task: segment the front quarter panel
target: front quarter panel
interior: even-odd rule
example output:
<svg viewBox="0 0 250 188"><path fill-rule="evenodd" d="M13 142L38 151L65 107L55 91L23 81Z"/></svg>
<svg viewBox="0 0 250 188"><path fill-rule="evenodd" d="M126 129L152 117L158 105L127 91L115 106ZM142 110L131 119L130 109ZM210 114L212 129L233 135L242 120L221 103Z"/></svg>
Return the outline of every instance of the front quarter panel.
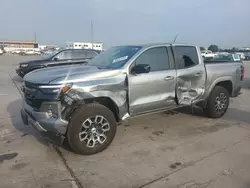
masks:
<svg viewBox="0 0 250 188"><path fill-rule="evenodd" d="M124 73L125 74L121 74L111 77L103 78L103 79L87 81L79 82L75 83L71 89L67 94L68 96L78 103L84 102L84 100L97 98L100 97L105 97L109 98L115 103L118 108L119 114L118 114L121 119L127 112L127 91L126 74Z"/></svg>

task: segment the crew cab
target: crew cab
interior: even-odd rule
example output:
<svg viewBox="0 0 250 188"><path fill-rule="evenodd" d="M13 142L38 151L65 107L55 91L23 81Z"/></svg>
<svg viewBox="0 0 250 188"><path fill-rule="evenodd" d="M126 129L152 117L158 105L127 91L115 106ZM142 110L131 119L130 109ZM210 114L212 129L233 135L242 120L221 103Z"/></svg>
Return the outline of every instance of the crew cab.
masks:
<svg viewBox="0 0 250 188"><path fill-rule="evenodd" d="M206 114L211 118L220 118L227 111L231 97L235 97L239 95L241 90L241 84L244 77L244 69L242 61L211 61L204 63L199 47L189 45L167 44L150 44L148 45L136 45L118 46L110 48L91 60L87 64L81 65L75 65L42 69L33 71L24 77L24 84L22 88L24 95L23 107L21 111L21 115L24 123L33 125L40 131L46 133L52 133L63 138L67 137L69 144L76 153L84 154L88 155L100 152L109 146L115 136L118 123L132 117L179 108L185 106L191 106L195 105L203 109Z"/></svg>
<svg viewBox="0 0 250 188"><path fill-rule="evenodd" d="M49 56L41 59L32 60L19 63L17 69L16 68L16 73L21 77L23 77L28 73L34 70L43 68L48 67L60 66L72 64L81 64L94 57L100 53L100 52L96 50L84 49L64 49ZM33 50L32 54L35 51Z"/></svg>

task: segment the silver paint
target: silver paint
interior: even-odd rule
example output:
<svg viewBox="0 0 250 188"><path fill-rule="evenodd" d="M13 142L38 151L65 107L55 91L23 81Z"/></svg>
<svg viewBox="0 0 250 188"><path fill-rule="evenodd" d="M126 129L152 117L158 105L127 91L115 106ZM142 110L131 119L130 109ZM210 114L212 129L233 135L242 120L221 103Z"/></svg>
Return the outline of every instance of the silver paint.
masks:
<svg viewBox="0 0 250 188"><path fill-rule="evenodd" d="M69 96L76 101L80 101L100 97L106 97L112 100L118 108L119 112L118 116L123 120L127 118L141 114L169 108L177 108L184 105L190 105L207 99L215 85L222 81L228 81L232 82L233 88L232 94L241 85L240 76L240 69L241 63L235 63L204 64L198 46L196 49L199 56L199 65L194 66L186 69L176 70L175 69L162 71L153 72L137 75L130 74L130 69L133 65L134 61L145 51L151 48L164 46L169 48L170 44L157 44L155 45L146 45L136 54L120 69L115 70L99 69L97 67L82 65L78 65L40 69L25 75L24 80L29 82L47 85L57 85L73 83L73 86L67 94Z"/></svg>

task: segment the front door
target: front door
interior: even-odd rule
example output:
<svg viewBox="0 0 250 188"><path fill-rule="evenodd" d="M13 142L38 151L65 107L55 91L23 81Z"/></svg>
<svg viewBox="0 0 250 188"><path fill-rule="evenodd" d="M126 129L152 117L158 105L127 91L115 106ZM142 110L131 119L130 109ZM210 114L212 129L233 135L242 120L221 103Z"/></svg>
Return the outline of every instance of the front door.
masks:
<svg viewBox="0 0 250 188"><path fill-rule="evenodd" d="M174 53L176 65L177 73L177 85L176 90L178 102L179 104L188 105L198 102L204 94L206 81L206 72L204 64L202 62L202 57L198 55L199 51L196 47L192 46L174 46L173 49L174 49Z"/></svg>
<svg viewBox="0 0 250 188"><path fill-rule="evenodd" d="M171 68L166 47L162 46L163 47L156 47L145 50L135 61L130 68L130 71L135 65L145 64L150 66L150 72L146 73L134 74L130 73L128 76L129 90L129 110L131 116L139 114L146 113L151 111L166 108L175 105L175 93L176 75L176 71Z"/></svg>

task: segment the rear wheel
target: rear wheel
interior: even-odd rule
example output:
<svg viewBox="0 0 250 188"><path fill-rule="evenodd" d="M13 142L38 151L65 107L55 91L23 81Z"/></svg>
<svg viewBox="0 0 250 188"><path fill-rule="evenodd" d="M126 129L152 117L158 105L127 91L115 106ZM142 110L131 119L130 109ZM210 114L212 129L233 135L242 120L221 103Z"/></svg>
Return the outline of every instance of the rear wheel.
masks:
<svg viewBox="0 0 250 188"><path fill-rule="evenodd" d="M208 116L208 117L215 118L219 118L223 116L226 112L228 108L230 99L228 91L223 87L219 86L215 86L215 87L211 93L206 107L205 110Z"/></svg>
<svg viewBox="0 0 250 188"><path fill-rule="evenodd" d="M73 150L77 153L85 155L89 155L97 153L102 151L108 147L115 137L117 124L115 118L113 114L109 109L102 105L94 103L88 104L76 110L72 117L68 130L67 135L68 140L69 144Z"/></svg>

